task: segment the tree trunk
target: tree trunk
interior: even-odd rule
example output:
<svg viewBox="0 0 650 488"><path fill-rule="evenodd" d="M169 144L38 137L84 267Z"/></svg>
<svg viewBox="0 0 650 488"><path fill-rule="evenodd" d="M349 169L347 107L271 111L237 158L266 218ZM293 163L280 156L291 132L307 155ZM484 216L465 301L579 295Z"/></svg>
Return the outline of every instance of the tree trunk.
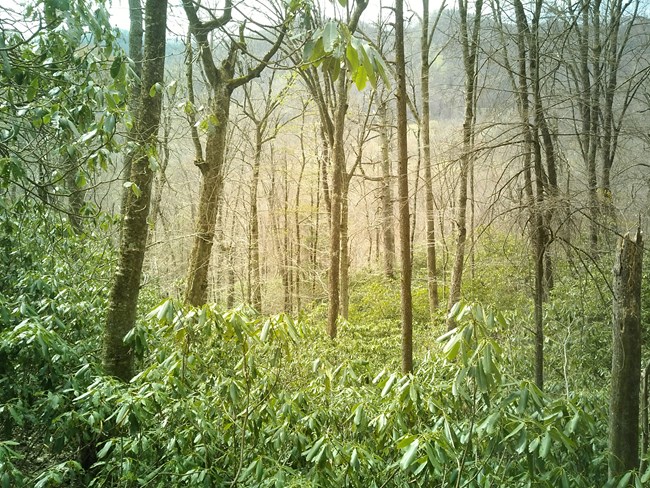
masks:
<svg viewBox="0 0 650 488"><path fill-rule="evenodd" d="M141 86L143 55L143 23L142 0L129 0L129 17L130 21L129 32L129 36L128 55L134 63L134 70L135 76L131 83L129 91L129 100L130 110L132 114L137 114L139 110L139 105L141 97ZM130 151L125 154L124 161L123 174L125 179L130 178L133 159L136 155ZM125 215L129 188L122 188L121 213Z"/></svg>
<svg viewBox="0 0 650 488"><path fill-rule="evenodd" d="M384 260L384 272L387 277L393 279L395 267L395 254L396 256L395 244L393 208L392 194L391 190L392 182L390 152L389 122L387 112L386 102L382 101L379 105L379 110L381 121L380 131L381 145L381 167L382 171L381 194L381 198L382 218L381 223L384 248L383 256Z"/></svg>
<svg viewBox="0 0 650 488"><path fill-rule="evenodd" d="M639 465L639 408L641 353L641 298L643 249L641 232L637 231L635 241L627 234L620 240L613 270L613 305L612 380L609 416L609 478L617 477L627 471L637 469Z"/></svg>
<svg viewBox="0 0 650 488"><path fill-rule="evenodd" d="M470 163L470 159L474 157L472 144L475 119L474 115L476 100L475 94L477 75L477 54L482 4L482 0L478 0L475 4L474 22L471 38L467 21L467 0L462 0L458 2L461 21L461 38L465 76L465 111L463 129L463 149L461 157L459 189L456 223L458 229L455 260L453 265L448 304L449 310L461 297L462 277L464 265L467 230L467 214L468 182ZM455 325L454 320L448 320L448 328L452 329Z"/></svg>
<svg viewBox="0 0 650 488"><path fill-rule="evenodd" d="M409 198L408 185L408 148L407 144L406 81L406 76L404 46L405 42L404 35L403 0L397 0L395 14L396 52L397 92L397 128L398 150L398 192L400 227L401 288L402 344L402 373L410 373L413 369L412 320L411 271Z"/></svg>
<svg viewBox="0 0 650 488"><path fill-rule="evenodd" d="M421 131L424 169L425 174L426 213L427 257L427 274L428 294L430 315L433 316L439 305L437 280L435 228L435 212L433 194L430 139L430 104L429 81L429 51L430 47L429 36L429 0L423 0L422 28L421 37L421 92L422 100Z"/></svg>
<svg viewBox="0 0 650 488"><path fill-rule="evenodd" d="M205 152L205 161L201 160L195 161L202 174L197 221L187 277L185 300L189 305L200 306L207 301L208 274L223 181L223 170L231 92L227 86L220 86L218 91L212 93L211 112L215 116L208 130Z"/></svg>
<svg viewBox="0 0 650 488"><path fill-rule="evenodd" d="M341 239L341 221L343 174L345 164L344 129L347 110L347 77L345 72L341 72L337 81L337 105L335 115L335 136L332 160L333 164L331 194L330 253L329 280L328 286L329 292L328 323L328 334L333 340L337 334L337 325L340 303L340 261Z"/></svg>
<svg viewBox="0 0 650 488"><path fill-rule="evenodd" d="M340 288L341 304L341 316L347 321L349 313L349 223L349 186L352 175L344 174L343 177L342 200L341 219L341 251L340 274L341 290Z"/></svg>
<svg viewBox="0 0 650 488"><path fill-rule="evenodd" d="M199 209L193 246L189 265L185 297L186 302L195 306L203 305L207 301L208 272L212 247L223 184L223 175L231 96L234 90L260 76L282 44L286 32L284 25L272 46L253 68L249 69L244 75L235 78L235 68L238 54L243 47L235 41L231 42L226 56L217 68L215 64L212 49L207 36L212 30L225 27L232 19L232 0L226 0L221 17L214 17L208 22L202 22L199 17L197 5L190 0L182 0L182 5L188 19L191 31L199 46L199 53L203 66L203 72L210 87L210 116L208 120L208 133L205 151L205 160L197 159L195 163L201 171L202 179L199 201Z"/></svg>
<svg viewBox="0 0 650 488"><path fill-rule="evenodd" d="M146 32L141 95L135 126L137 154L133 161L130 181L137 186L138 197L133 190L127 193L117 269L111 290L104 332L103 355L103 363L106 373L128 382L133 374L133 360L131 348L124 342L124 337L134 326L148 231L147 219L150 207L153 172L149 164L148 153L149 148L155 151L157 134L161 115L162 93L158 91L153 97L149 95L150 88L157 83L162 84L164 73L167 0L147 0L145 10Z"/></svg>
<svg viewBox="0 0 650 488"><path fill-rule="evenodd" d="M253 167L253 172L251 186L250 247L250 267L251 275L252 305L258 312L262 312L261 280L260 265L259 223L258 206L258 192L262 144L262 136L260 128L256 126L255 153Z"/></svg>

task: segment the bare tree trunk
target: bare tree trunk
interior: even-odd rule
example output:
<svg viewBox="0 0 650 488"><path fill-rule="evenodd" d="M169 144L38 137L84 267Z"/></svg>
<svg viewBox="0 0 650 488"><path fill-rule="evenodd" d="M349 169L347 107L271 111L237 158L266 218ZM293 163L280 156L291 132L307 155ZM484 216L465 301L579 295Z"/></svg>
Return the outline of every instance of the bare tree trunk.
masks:
<svg viewBox="0 0 650 488"><path fill-rule="evenodd" d="M223 182L223 171L224 157L226 148L227 124L229 114L230 96L229 90L225 93L213 93L212 106L212 113L216 114L215 123L209 128L205 152L205 161L201 160L195 162L201 171L202 175L198 210L193 247L191 253L186 286L185 301L191 305L200 306L206 302L207 296L209 264L212 250Z"/></svg>
<svg viewBox="0 0 650 488"><path fill-rule="evenodd" d="M286 31L286 24L282 27L280 33L271 47L256 65L241 76L235 77L236 57L241 48L238 42L231 42L225 59L217 67L214 62L212 48L208 40L208 34L215 29L224 28L232 19L232 0L226 0L222 15L207 22L200 21L197 5L190 0L183 0L182 5L188 19L191 31L197 42L205 76L210 87L210 120L205 150L205 160L198 159L194 162L200 169L202 178L199 196L199 210L196 223L194 240L189 264L185 296L185 302L195 306L203 305L207 301L208 273L217 217L222 190L227 131L232 93L237 88L260 76L282 44Z"/></svg>
<svg viewBox="0 0 650 488"><path fill-rule="evenodd" d="M148 148L155 151L157 134L159 127L162 102L162 93L158 92L153 96L149 96L150 87L163 82L165 59L167 0L147 0L145 10L146 27L145 52L143 64L142 87L133 135L138 149L132 165L130 180L137 188L128 193L125 207L117 269L111 289L104 332L103 349L103 363L106 373L128 382L133 374L133 358L130 346L124 343L124 337L134 326L148 232L147 219L150 207L153 172L148 161Z"/></svg>
<svg viewBox="0 0 650 488"><path fill-rule="evenodd" d="M398 150L398 193L400 224L401 289L402 343L402 373L413 372L412 317L411 271L410 228L408 178L407 114L406 109L406 76L404 46L405 42L404 33L403 0L396 0L395 17L397 89L397 128Z"/></svg>
<svg viewBox="0 0 650 488"><path fill-rule="evenodd" d="M129 17L130 21L129 32L129 41L128 52L129 56L134 63L134 70L135 76L131 83L129 91L129 100L131 113L136 114L139 109L140 98L143 57L143 19L142 0L129 0ZM131 151L125 153L123 173L125 179L130 178L132 162L135 156ZM129 188L122 189L121 212L124 215Z"/></svg>
<svg viewBox="0 0 650 488"><path fill-rule="evenodd" d="M330 254L329 281L328 334L333 340L337 334L337 323L340 305L340 261L341 239L341 221L343 174L345 163L344 132L345 117L347 110L347 75L342 71L337 82L338 103L335 116L335 135L333 155L333 163L331 195Z"/></svg>
<svg viewBox="0 0 650 488"><path fill-rule="evenodd" d="M256 127L255 151L251 189L250 244L250 267L251 275L252 305L258 312L262 313L262 304L260 262L260 255L258 201L258 192L262 145L262 134L259 126Z"/></svg>
<svg viewBox="0 0 650 488"><path fill-rule="evenodd" d="M381 155L382 180L381 185L382 229L384 249L384 273L389 278L394 278L395 260L396 253L395 248L394 223L392 194L391 190L392 182L390 152L389 123L388 119L386 101L381 101L379 105L379 110L381 121L380 131L381 145Z"/></svg>
<svg viewBox="0 0 650 488"><path fill-rule="evenodd" d="M621 475L626 471L638 469L639 463L639 405L641 358L641 299L643 247L641 234L638 230L634 241L627 233L620 241L613 271L613 321L612 389L610 399L609 422L609 477L613 478Z"/></svg>
<svg viewBox="0 0 650 488"><path fill-rule="evenodd" d="M432 317L439 305L436 260L435 219L435 211L433 195L433 188L430 135L430 105L429 74L430 70L429 51L431 47L429 28L429 0L422 0L422 7L421 58L421 94L422 100L421 131L425 178L426 210L427 259L427 276L429 307L430 314ZM432 31L435 31L436 25L444 7L444 2L440 9Z"/></svg>
<svg viewBox="0 0 650 488"><path fill-rule="evenodd" d="M474 157L472 145L475 119L474 114L476 101L477 59L478 40L481 21L482 0L476 0L473 27L470 35L468 24L467 0L459 0L459 10L461 22L461 38L465 75L465 112L463 128L463 149L461 157L459 189L456 223L458 231L456 246L456 254L452 272L450 287L448 307L450 308L461 299L462 276L464 265L467 230L466 220L467 216L468 182L470 159ZM448 320L448 329L455 327L453 320Z"/></svg>
<svg viewBox="0 0 650 488"><path fill-rule="evenodd" d="M313 297L315 294L317 277L318 267L318 246L320 222L320 179L317 177L316 189L314 213L315 213L315 222L312 231L312 243L313 243L311 251L311 269L312 275L311 292ZM319 159L318 163L319 165L324 164L324 162ZM312 193L312 202L314 199ZM319 168L319 175L320 173L320 166Z"/></svg>
<svg viewBox="0 0 650 488"><path fill-rule="evenodd" d="M296 307L296 311L300 312L301 306L302 262L302 253L300 211L300 203L301 189L304 172L307 162L303 137L305 122L304 115L306 110L306 106L303 111L302 128L300 137L301 145L301 168L296 188L294 216L295 222L295 269L294 294Z"/></svg>
<svg viewBox="0 0 650 488"><path fill-rule="evenodd" d="M167 108L163 99L163 106L161 110L163 114L162 120L163 130L162 140L159 146L159 153L163 154L159 162L159 169L154 182L154 189L150 215L150 227L155 232L159 215L162 213L161 206L163 190L166 183L166 171L170 158L170 134L172 126L171 117L171 107L173 104L173 100L169 99Z"/></svg>
<svg viewBox="0 0 650 488"><path fill-rule="evenodd" d="M340 265L341 269L340 274L341 290L340 288L341 304L341 316L347 321L349 313L349 248L349 188L350 180L352 175L344 174L343 177L342 200L341 219L341 260Z"/></svg>
<svg viewBox="0 0 650 488"><path fill-rule="evenodd" d="M283 184L284 188L283 211L283 267L284 269L283 274L284 278L283 282L284 288L284 312L290 312L292 308L291 292L292 286L292 274L291 265L292 261L291 250L291 245L289 237L289 199L288 176L288 162L285 155L284 162L284 179Z"/></svg>

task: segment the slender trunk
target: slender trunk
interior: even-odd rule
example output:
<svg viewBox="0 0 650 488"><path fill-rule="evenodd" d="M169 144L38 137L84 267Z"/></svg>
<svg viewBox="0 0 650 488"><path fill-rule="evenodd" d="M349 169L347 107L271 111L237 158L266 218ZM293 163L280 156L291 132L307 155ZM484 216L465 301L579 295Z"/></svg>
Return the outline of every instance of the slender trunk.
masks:
<svg viewBox="0 0 650 488"><path fill-rule="evenodd" d="M352 175L343 174L341 220L341 246L340 279L341 287L340 291L341 301L341 316L346 320L348 319L349 305L349 240L349 227L348 223L349 217L349 184Z"/></svg>
<svg viewBox="0 0 650 488"><path fill-rule="evenodd" d="M543 224L541 209L543 190L541 175L541 153L537 127L534 122L531 127L530 91L529 82L532 77L533 91L533 98L535 98L535 83L538 76L534 44L531 40L531 35L523 5L520 0L515 0L514 5L516 17L518 58L519 106L524 138L524 168L525 190L530 219L530 229L533 252L535 282L534 288L535 354L535 384L543 390L544 374L544 342L543 319L543 300L544 296L543 279L544 251ZM534 169L537 197L533 188L533 171ZM527 41L533 48L529 53L527 49ZM530 63L531 68L529 74L527 66L527 59Z"/></svg>
<svg viewBox="0 0 650 488"><path fill-rule="evenodd" d="M347 78L346 73L342 71L337 81L337 105L335 115L335 135L332 161L333 163L331 196L330 251L329 284L328 333L333 340L337 334L337 323L340 305L340 261L341 239L341 222L343 179L343 173L345 165L344 127L347 110Z"/></svg>
<svg viewBox="0 0 650 488"><path fill-rule="evenodd" d="M311 260L312 284L311 288L312 296L315 296L316 285L318 269L318 246L319 238L320 216L320 179L317 177L316 189L314 213L315 213L315 221L312 230L312 241ZM318 165L325 164L319 160ZM320 173L320 166L319 168L319 175ZM314 199L312 196L312 202Z"/></svg>
<svg viewBox="0 0 650 488"><path fill-rule="evenodd" d="M613 271L613 303L612 380L609 415L609 478L617 477L628 471L637 469L639 465L639 405L641 358L641 301L643 248L641 234L639 230L634 241L627 233L620 241Z"/></svg>
<svg viewBox="0 0 650 488"><path fill-rule="evenodd" d="M394 229L393 206L391 187L391 164L389 148L390 147L389 128L389 122L387 112L386 102L380 102L379 109L381 121L380 131L382 160L381 158L382 180L381 185L382 229L384 249L384 273L389 278L394 278L395 260L396 255Z"/></svg>
<svg viewBox="0 0 650 488"><path fill-rule="evenodd" d="M292 308L291 296L292 282L292 275L291 264L292 260L291 253L291 246L289 236L289 210L288 165L288 163L286 156L284 159L284 183L283 220L283 266L284 270L283 274L284 278L283 282L284 288L284 311L288 313Z"/></svg>
<svg viewBox="0 0 650 488"><path fill-rule="evenodd" d="M448 307L450 308L461 299L462 276L464 265L467 230L467 214L468 182L470 163L474 150L472 146L474 126L474 114L476 101L477 59L478 40L482 6L482 0L478 0L475 4L474 22L472 31L470 35L467 19L467 0L459 0L459 8L461 23L461 37L465 75L465 111L463 129L463 149L461 157L458 201L456 223L458 232L457 237L455 262L453 266L450 287ZM452 329L455 325L453 320L448 320L448 328Z"/></svg>
<svg viewBox="0 0 650 488"><path fill-rule="evenodd" d="M401 289L402 343L402 373L410 373L413 369L412 316L411 272L410 229L408 178L408 156L407 135L406 90L405 48L403 6L403 0L397 0L395 14L396 52L397 92L397 128L398 150L398 193L400 224Z"/></svg>
<svg viewBox="0 0 650 488"><path fill-rule="evenodd" d="M259 127L256 128L255 153L253 164L253 172L251 186L250 247L250 264L252 305L258 312L262 312L261 280L260 265L259 221L258 208L258 191L261 159L262 141L262 135Z"/></svg>
<svg viewBox="0 0 650 488"><path fill-rule="evenodd" d="M158 82L162 84L164 73L167 0L146 0L146 28L145 51L143 66L141 99L136 118L134 135L138 153L133 161L130 179L139 191L138 197L133 190L127 194L125 207L117 269L111 289L104 332L103 351L103 363L106 373L128 382L133 374L133 359L131 347L123 341L124 337L135 325L136 311L148 232L147 218L149 213L153 175L148 158L148 148L155 150L157 134L161 117L162 92L149 97L149 89Z"/></svg>
<svg viewBox="0 0 650 488"><path fill-rule="evenodd" d="M83 230L82 224L83 220L81 214L84 204L86 191L79 185L77 185L77 173L79 169L73 160L71 158L67 160L66 188L68 195L69 220L74 230L77 234L81 234Z"/></svg>
<svg viewBox="0 0 650 488"><path fill-rule="evenodd" d="M410 249L411 255L410 257L411 267L413 262L414 245L417 222L418 198L419 192L420 174L422 161L421 138L421 128L418 122L418 130L416 135L417 147L417 154L418 154L414 176L415 176L414 187L412 195L413 202L412 211L410 211L411 218L410 229Z"/></svg>
<svg viewBox="0 0 650 488"><path fill-rule="evenodd" d="M130 19L128 52L129 56L134 63L134 70L135 76L131 83L129 91L129 100L130 110L132 114L138 114L140 100L143 57L143 13L141 0L129 0L129 19ZM123 171L124 179L130 178L133 159L136 155L131 152L125 154ZM125 187L122 191L121 208L121 214L125 213L129 189Z"/></svg>
<svg viewBox="0 0 650 488"><path fill-rule="evenodd" d="M301 309L301 291L302 277L301 236L300 209L300 202L301 188L305 167L306 167L307 159L305 152L303 136L301 131L301 151L302 155L301 168L296 189L294 214L295 224L295 277L294 288L296 309L299 313ZM303 119L303 129L304 127L304 117Z"/></svg>
<svg viewBox="0 0 650 488"><path fill-rule="evenodd" d="M153 197L150 215L150 228L155 232L157 222L159 216L162 212L161 207L163 190L166 183L166 171L170 158L170 148L171 116L171 110L165 110L164 101L163 102L162 112L164 113L163 120L163 133L159 151L163 155L159 162L159 170L155 181Z"/></svg>
<svg viewBox="0 0 650 488"><path fill-rule="evenodd" d="M429 311L432 317L439 306L437 269L436 258L435 219L435 207L434 203L430 135L430 93L429 82L430 66L429 53L431 46L430 40L444 8L444 3L440 8L437 18L430 34L429 23L429 0L422 0L422 26L420 47L421 51L421 81L420 79L422 101L421 130L425 186L426 222L427 264L427 276Z"/></svg>

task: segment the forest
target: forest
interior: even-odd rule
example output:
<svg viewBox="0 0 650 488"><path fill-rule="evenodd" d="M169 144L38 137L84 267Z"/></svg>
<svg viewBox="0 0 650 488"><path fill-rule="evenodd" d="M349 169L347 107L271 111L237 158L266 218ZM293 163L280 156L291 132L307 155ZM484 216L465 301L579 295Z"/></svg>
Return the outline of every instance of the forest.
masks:
<svg viewBox="0 0 650 488"><path fill-rule="evenodd" d="M0 11L0 487L455 487L650 487L650 353L645 346L650 320L649 265L642 242L650 223L650 4L635 0L7 0Z"/></svg>

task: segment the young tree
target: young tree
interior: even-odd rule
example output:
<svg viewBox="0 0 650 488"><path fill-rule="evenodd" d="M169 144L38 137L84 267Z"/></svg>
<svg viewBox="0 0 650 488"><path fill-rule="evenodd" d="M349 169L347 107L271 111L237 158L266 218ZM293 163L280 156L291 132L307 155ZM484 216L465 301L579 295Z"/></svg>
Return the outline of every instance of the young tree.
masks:
<svg viewBox="0 0 650 488"><path fill-rule="evenodd" d="M131 348L124 341L125 334L134 326L148 231L147 219L151 200L151 188L154 174L150 160L156 154L157 136L161 114L163 81L165 61L167 0L147 0L145 7L145 43L142 73L142 87L135 120L135 128L132 134L136 149L130 174L131 190L126 199L117 269L111 290L104 332L103 362L106 373L125 381L131 380L133 372L133 360Z"/></svg>
<svg viewBox="0 0 650 488"><path fill-rule="evenodd" d="M323 186L326 203L329 203L330 231L330 241L328 291L329 296L327 330L333 340L337 334L337 325L340 309L341 226L341 221L343 198L343 175L345 171L345 123L348 107L348 92L350 83L359 72L348 73L351 63L347 57L347 49L343 50L346 63L334 52L335 45L348 46L357 53L357 46L353 45L351 36L356 31L361 15L368 5L368 0L356 0L345 24L345 31L348 38L341 38L338 23L334 21L329 22L319 31L319 37L309 42L305 49L305 58L311 62L324 62L324 84L321 86L321 77L314 64L300 73L315 101L319 112L324 151L331 158L332 170L331 186L329 191L325 188L326 177L323 173ZM326 171L327 158L321 162L321 170ZM374 73L363 74L364 86L368 75L373 77ZM358 69L359 58L356 59Z"/></svg>
<svg viewBox="0 0 650 488"><path fill-rule="evenodd" d="M456 226L458 230L456 246L456 254L451 278L448 307L450 308L461 299L462 278L464 266L466 237L467 237L467 222L468 179L471 160L474 156L473 137L475 126L475 113L477 101L476 92L478 69L477 59L483 1L477 0L474 5L474 16L471 28L468 23L469 17L467 0L459 0L460 33L465 79L465 107L463 129L463 143L460 164L460 176L457 206ZM455 327L454 323L451 319L448 324L449 329Z"/></svg>
<svg viewBox="0 0 650 488"><path fill-rule="evenodd" d="M404 28L403 0L396 0L395 17L396 46L397 102L397 129L398 151L398 195L400 226L401 289L402 343L402 372L409 373L413 368L412 335L411 253L410 246L410 225L408 185L408 161L406 95L406 72Z"/></svg>
<svg viewBox="0 0 650 488"><path fill-rule="evenodd" d="M421 118L421 143L425 177L426 211L427 263L428 291L430 314L433 314L439 305L437 279L436 257L435 222L435 208L433 194L433 183L431 161L430 122L430 102L429 79L431 64L429 55L431 50L432 40L442 13L446 6L445 1L441 4L433 26L429 29L429 0L422 0L422 20L420 45L421 51Z"/></svg>

